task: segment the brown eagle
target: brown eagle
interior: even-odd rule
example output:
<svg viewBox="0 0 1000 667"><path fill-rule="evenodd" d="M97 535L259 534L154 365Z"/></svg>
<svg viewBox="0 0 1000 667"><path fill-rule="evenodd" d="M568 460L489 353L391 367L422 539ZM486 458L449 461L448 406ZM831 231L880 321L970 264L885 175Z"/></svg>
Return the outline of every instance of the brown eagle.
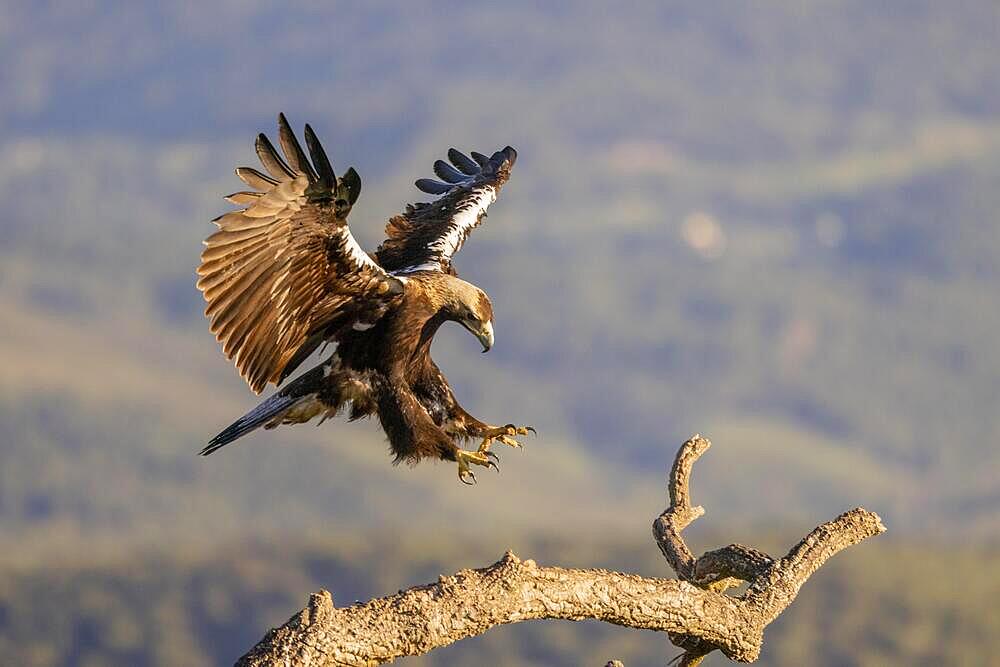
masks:
<svg viewBox="0 0 1000 667"><path fill-rule="evenodd" d="M429 355L433 337L442 323L455 320L477 337L486 353L494 343L493 308L485 291L457 277L451 261L471 231L480 224L509 175L518 154L509 146L488 156L472 151L470 157L452 148L447 152L451 165L439 159L432 167L440 180L418 179L415 186L436 198L431 202L411 204L387 222L386 239L372 255L360 248L347 225L347 217L358 198L362 181L352 167L339 179L310 125L303 131L311 163L282 114L277 118L283 158L264 134L257 136L256 151L267 174L243 166L235 172L252 190L233 193L226 200L244 207L215 219L219 229L206 239L197 285L206 299L210 328L251 388L259 394L269 382L279 385L324 342L336 344L329 359L294 380L213 438L201 453L207 455L255 429L329 418L346 409L351 420L377 414L397 461L416 462L427 456L457 462L460 481L476 482L470 464L498 468L490 446L495 440L519 448L514 436L534 431L529 427L491 425L472 416L459 405L447 381ZM462 450L456 442L474 438L482 441L476 451Z"/></svg>

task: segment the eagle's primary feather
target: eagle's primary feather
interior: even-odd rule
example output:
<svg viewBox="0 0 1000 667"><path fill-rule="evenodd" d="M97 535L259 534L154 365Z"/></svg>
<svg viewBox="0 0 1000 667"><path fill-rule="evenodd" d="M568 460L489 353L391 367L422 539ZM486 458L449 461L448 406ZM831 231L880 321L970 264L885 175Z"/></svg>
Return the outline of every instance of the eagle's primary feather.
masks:
<svg viewBox="0 0 1000 667"><path fill-rule="evenodd" d="M270 427L332 416L349 404L351 419L377 414L398 460L416 461L427 455L458 461L460 479L474 478L467 464L494 465L489 443L496 439L516 446L511 436L526 432L525 427L494 427L473 417L462 409L429 353L432 338L442 322L458 321L477 337L487 351L493 342L493 310L485 292L458 278L451 261L507 180L518 154L509 146L488 157L472 151L471 158L452 148L447 154L451 164L438 159L432 167L439 180L419 179L416 187L437 197L429 202L411 204L387 223L385 240L373 255L360 248L346 221L360 193L361 181L353 167L338 178L324 149L309 124L304 129L308 158L283 115L278 115L280 153L263 133L257 137L256 152L266 173L244 166L235 172L251 189L226 197L241 208L215 219L219 229L207 238L198 274L212 331L252 389L258 393L269 383L279 384L322 343L336 343L336 350L323 364L307 372L219 434L203 451L205 455L261 426ZM455 439L484 438L477 453L458 449Z"/></svg>

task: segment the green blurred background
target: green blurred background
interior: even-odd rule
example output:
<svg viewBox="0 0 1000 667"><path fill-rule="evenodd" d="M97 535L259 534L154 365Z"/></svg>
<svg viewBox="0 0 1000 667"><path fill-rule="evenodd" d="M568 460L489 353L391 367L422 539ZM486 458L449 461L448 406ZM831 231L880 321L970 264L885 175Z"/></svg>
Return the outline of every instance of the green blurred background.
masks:
<svg viewBox="0 0 1000 667"><path fill-rule="evenodd" d="M995 2L856 2L575 4L357 3L0 2L0 663L15 665L227 665L324 586L344 605L497 559L507 547L541 562L631 569L650 576L671 575L650 539L649 522L664 506L664 476L676 446L697 430L716 444L695 471L694 495L709 512L689 533L696 551L740 540L780 553L815 525L859 504L880 512L891 532L839 556L815 576L767 635L761 665L1000 664L1000 510L1000 350L994 341L1000 320L1000 6ZM241 188L231 168L254 163L253 136L273 129L278 110L315 127L339 171L355 165L365 182L351 227L366 247L377 245L386 218L421 196L412 185L449 146L486 152L511 143L521 155L511 181L456 262L460 273L492 294L497 313L497 346L485 356L458 326L443 329L433 350L469 411L490 420L534 424L540 435L472 489L458 485L452 465L393 466L377 423L332 423L256 434L206 460L195 456L202 443L256 402L208 332L193 272L211 218L228 209L221 196ZM503 628L404 665L597 665L616 657L630 665L661 665L677 652L662 636L600 625L550 622Z"/></svg>

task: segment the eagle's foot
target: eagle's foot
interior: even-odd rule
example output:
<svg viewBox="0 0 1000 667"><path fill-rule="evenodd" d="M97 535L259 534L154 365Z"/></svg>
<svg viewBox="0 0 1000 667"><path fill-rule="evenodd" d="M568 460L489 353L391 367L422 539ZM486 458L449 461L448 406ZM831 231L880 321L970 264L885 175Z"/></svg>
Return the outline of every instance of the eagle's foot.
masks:
<svg viewBox="0 0 1000 667"><path fill-rule="evenodd" d="M481 434L484 438L478 450L481 453L486 453L494 441L499 441L508 446L519 449L523 447L521 443L512 437L518 435L536 434L535 428L528 426L516 426L512 423L507 425L490 429Z"/></svg>
<svg viewBox="0 0 1000 667"><path fill-rule="evenodd" d="M498 465L499 457L495 454L481 448L480 451L471 451L459 449L456 453L456 459L458 463L458 475L461 482L471 485L476 483L476 477L470 468L470 464L492 468L499 472L500 469Z"/></svg>

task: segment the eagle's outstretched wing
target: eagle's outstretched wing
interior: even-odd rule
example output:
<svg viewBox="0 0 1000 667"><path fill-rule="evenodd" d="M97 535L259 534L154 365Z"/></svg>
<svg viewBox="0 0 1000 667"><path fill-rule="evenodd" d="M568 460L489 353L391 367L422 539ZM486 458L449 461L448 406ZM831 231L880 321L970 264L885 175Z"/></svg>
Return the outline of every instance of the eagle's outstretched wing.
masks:
<svg viewBox="0 0 1000 667"><path fill-rule="evenodd" d="M352 167L338 180L324 151L308 124L304 136L312 159L311 165L283 115L279 115L279 137L285 160L278 153L264 134L257 136L256 151L269 176L250 168L238 168L235 173L255 191L238 192L226 199L245 208L225 214L214 221L220 229L206 239L197 285L205 297L212 330L253 390L258 393L270 382L280 382L329 332L343 326L375 322L402 291L403 282L387 273L362 250L352 235L345 220L360 191L360 179Z"/></svg>
<svg viewBox="0 0 1000 667"><path fill-rule="evenodd" d="M380 265L388 271L404 274L415 270L434 270L452 273L451 258L462 246L469 233L481 222L489 205L494 202L501 187L507 180L517 156L516 151L509 146L489 157L472 151L472 159L453 148L448 150L448 157L452 164L439 160L434 163L434 172L442 180L418 179L416 185L421 191L440 196L432 202L407 205L405 213L392 217L386 227L387 238L374 254Z"/></svg>

